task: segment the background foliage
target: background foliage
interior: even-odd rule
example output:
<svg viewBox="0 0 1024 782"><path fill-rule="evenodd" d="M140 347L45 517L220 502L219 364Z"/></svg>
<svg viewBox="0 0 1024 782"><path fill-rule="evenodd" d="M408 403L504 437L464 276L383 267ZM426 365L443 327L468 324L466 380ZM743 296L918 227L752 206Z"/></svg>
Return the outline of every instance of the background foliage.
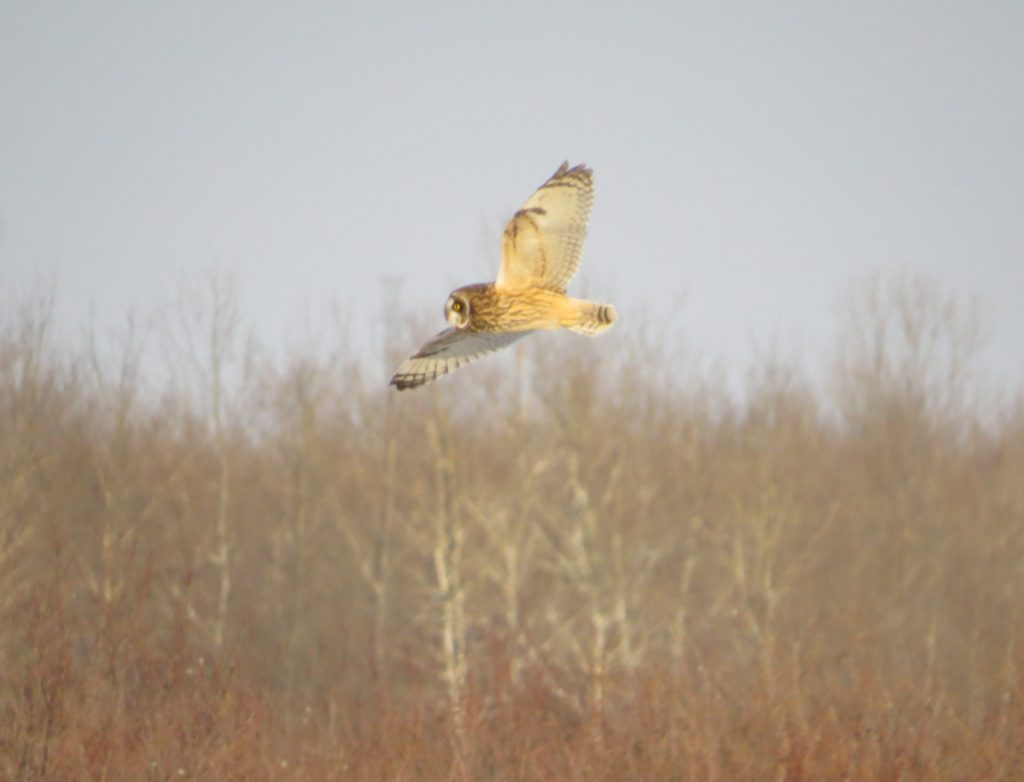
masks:
<svg viewBox="0 0 1024 782"><path fill-rule="evenodd" d="M1008 779L1024 775L1023 655L1019 645L1024 601L1024 408L1020 395L995 399L975 372L981 332L976 308L922 280L868 281L850 294L827 384L811 384L798 362L768 356L751 370L740 393L728 393L720 373L675 347L669 336L625 319L613 335L591 342L561 334L533 339L512 361L485 363L428 389L399 395L382 384L388 370L356 358L341 336L329 335L276 359L248 339L236 317L231 287L216 280L184 293L174 313L109 343L57 344L45 295L8 303L0 338L0 779L864 779ZM423 334L390 326L384 351L395 360Z"/></svg>

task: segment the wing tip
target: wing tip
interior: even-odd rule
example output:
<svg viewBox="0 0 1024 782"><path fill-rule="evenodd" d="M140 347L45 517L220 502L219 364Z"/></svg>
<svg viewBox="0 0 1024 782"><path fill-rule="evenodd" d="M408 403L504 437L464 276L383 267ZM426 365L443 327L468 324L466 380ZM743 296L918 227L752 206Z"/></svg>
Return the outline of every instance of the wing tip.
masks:
<svg viewBox="0 0 1024 782"><path fill-rule="evenodd" d="M589 178L593 172L591 168L585 163L581 162L568 168L565 175L571 176L575 175L584 176ZM562 165L567 166L567 162Z"/></svg>
<svg viewBox="0 0 1024 782"><path fill-rule="evenodd" d="M588 179L592 178L593 171L583 162L570 166L569 160L565 160L548 180L550 182L564 178L581 178Z"/></svg>
<svg viewBox="0 0 1024 782"><path fill-rule="evenodd" d="M419 387L425 384L432 379L423 374L416 374L400 373L393 376L389 382L389 386L394 386L398 391L402 391Z"/></svg>
<svg viewBox="0 0 1024 782"><path fill-rule="evenodd" d="M393 386L399 391L414 389L436 380L441 376L448 373L451 369L446 365L434 366L426 369L402 368L407 365L403 363L389 381L389 386Z"/></svg>

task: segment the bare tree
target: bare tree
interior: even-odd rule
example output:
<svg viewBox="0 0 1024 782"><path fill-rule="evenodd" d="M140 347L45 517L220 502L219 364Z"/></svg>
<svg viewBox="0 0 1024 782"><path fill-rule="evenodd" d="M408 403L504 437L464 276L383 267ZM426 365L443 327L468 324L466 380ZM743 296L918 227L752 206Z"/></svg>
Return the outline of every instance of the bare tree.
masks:
<svg viewBox="0 0 1024 782"><path fill-rule="evenodd" d="M443 670L454 740L459 758L465 754L466 726L465 702L467 673L466 624L465 608L466 596L462 569L463 551L466 535L462 512L458 505L453 446L447 415L437 406L434 416L426 423L434 470L433 548L432 553L437 596L441 611L441 641Z"/></svg>
<svg viewBox="0 0 1024 782"><path fill-rule="evenodd" d="M249 391L254 354L252 344L241 337L235 284L231 280L216 274L210 274L202 285L183 285L178 298L177 311L165 320L165 331L172 347L174 365L168 369L172 384L183 386L180 393L187 394L189 386L184 384L191 380L195 401L212 435L215 458L215 505L211 527L212 537L204 557L216 574L217 586L212 615L205 624L214 651L221 650L225 641L233 582L232 549L233 538L232 521L234 513L232 491L234 482L231 435L240 433L239 420L240 406ZM178 370L179 366L190 370L184 378ZM190 607L190 614L199 617Z"/></svg>
<svg viewBox="0 0 1024 782"><path fill-rule="evenodd" d="M857 285L848 300L836 353L835 378L839 402L847 421L859 423L880 415L895 415L897 406L909 413L920 412L938 422L947 422L955 415L969 409L977 370L977 362L985 333L978 300L945 293L935 281L922 277L899 277L886 281L877 275Z"/></svg>

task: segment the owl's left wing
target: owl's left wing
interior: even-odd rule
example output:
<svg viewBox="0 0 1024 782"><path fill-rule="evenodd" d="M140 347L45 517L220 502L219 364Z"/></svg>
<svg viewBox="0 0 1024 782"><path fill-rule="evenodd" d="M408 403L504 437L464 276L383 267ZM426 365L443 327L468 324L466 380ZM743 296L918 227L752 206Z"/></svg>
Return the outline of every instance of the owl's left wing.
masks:
<svg viewBox="0 0 1024 782"><path fill-rule="evenodd" d="M579 267L587 224L593 203L593 182L591 170L581 164L569 169L567 161L533 194L507 224L502 238L502 259L495 285L500 288L539 287L564 292Z"/></svg>
<svg viewBox="0 0 1024 782"><path fill-rule="evenodd" d="M399 390L418 387L483 356L507 346L530 332L481 333L449 328L436 335L425 343L416 354L405 360L399 367L389 382Z"/></svg>

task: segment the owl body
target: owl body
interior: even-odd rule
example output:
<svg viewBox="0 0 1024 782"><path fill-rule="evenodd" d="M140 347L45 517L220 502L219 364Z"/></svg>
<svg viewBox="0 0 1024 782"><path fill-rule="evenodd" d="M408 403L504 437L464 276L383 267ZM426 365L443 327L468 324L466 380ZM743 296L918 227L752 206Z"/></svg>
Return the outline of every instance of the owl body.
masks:
<svg viewBox="0 0 1024 782"><path fill-rule="evenodd" d="M521 332L556 329L570 324L576 317L576 309L571 305L572 300L564 294L540 288L500 289L493 283L482 283L462 287L451 293L445 308L446 318L453 327L473 332Z"/></svg>
<svg viewBox="0 0 1024 782"><path fill-rule="evenodd" d="M565 292L580 263L587 222L593 202L592 172L582 164L571 168L565 163L541 186L514 215L503 232L501 265L495 282L463 286L451 292L445 305L445 316L451 327L433 337L399 367L390 382L400 390L418 387L473 360L509 345L532 331L564 328L590 336L606 331L618 318L612 305L570 298Z"/></svg>

